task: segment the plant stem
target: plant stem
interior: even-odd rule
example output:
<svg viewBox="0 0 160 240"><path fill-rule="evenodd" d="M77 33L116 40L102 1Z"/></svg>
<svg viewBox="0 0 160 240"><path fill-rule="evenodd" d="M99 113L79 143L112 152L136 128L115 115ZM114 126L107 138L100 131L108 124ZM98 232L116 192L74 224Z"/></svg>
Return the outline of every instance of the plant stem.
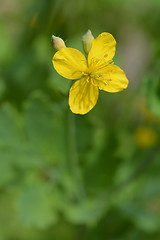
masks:
<svg viewBox="0 0 160 240"><path fill-rule="evenodd" d="M68 140L69 156L69 160L71 172L72 175L74 180L75 180L78 187L77 196L79 200L84 198L85 196L85 189L84 189L82 173L81 168L79 163L79 159L77 149L76 132L75 115L70 112L69 111L68 118Z"/></svg>

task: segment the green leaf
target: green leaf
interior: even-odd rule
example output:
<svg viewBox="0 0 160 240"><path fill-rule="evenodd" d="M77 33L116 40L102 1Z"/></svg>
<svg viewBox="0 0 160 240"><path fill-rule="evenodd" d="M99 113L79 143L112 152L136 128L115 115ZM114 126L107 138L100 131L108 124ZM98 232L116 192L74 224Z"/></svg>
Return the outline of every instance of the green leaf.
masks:
<svg viewBox="0 0 160 240"><path fill-rule="evenodd" d="M29 177L27 182L23 187L22 191L20 192L19 199L19 207L18 205L20 218L23 223L28 226L35 226L39 228L43 229L57 222L57 215L54 211L53 206L53 201L51 193L52 193L50 187L46 184L38 179L35 179L35 177L31 177L30 179Z"/></svg>
<svg viewBox="0 0 160 240"><path fill-rule="evenodd" d="M81 224L85 224L91 226L91 225L95 225L99 220L103 214L106 209L106 206L100 201L92 199L86 199L86 200L76 204L69 204L65 210L65 214L67 219L72 223Z"/></svg>
<svg viewBox="0 0 160 240"><path fill-rule="evenodd" d="M34 148L34 150L38 152L43 157L45 161L48 161L52 163L63 162L66 157L66 139L65 122L65 118L64 114L59 106L52 105L44 95L38 92L33 96L32 100L25 105L24 114L24 126L26 133L27 138Z"/></svg>

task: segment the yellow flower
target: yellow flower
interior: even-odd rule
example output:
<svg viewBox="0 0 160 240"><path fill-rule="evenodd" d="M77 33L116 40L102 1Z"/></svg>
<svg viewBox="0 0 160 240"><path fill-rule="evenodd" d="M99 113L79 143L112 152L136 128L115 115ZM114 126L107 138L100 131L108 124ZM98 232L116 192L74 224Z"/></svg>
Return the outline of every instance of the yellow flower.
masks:
<svg viewBox="0 0 160 240"><path fill-rule="evenodd" d="M135 140L137 144L140 148L148 148L152 147L157 143L158 139L157 133L150 127L145 126L141 126L137 128L134 135Z"/></svg>
<svg viewBox="0 0 160 240"><path fill-rule="evenodd" d="M55 70L61 75L66 78L75 80L76 79L80 79L72 85L70 90L69 97L69 105L72 112L78 114L85 114L89 112L95 105L97 101L99 93L99 89L109 92L118 92L128 87L128 81L126 77L124 72L117 66L112 62L112 58L114 57L115 53L116 42L114 38L111 34L104 32L95 39L93 39L91 48L88 55L88 62L84 55L79 51L75 49L71 48L63 48L56 52L52 60Z"/></svg>

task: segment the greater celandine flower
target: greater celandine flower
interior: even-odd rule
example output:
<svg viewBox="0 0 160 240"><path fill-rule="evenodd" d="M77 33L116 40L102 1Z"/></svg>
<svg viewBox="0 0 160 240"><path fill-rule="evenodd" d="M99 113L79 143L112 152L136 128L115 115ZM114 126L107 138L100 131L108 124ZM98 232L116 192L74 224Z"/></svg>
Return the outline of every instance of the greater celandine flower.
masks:
<svg viewBox="0 0 160 240"><path fill-rule="evenodd" d="M154 144L155 146L158 140L158 136L155 130L149 126L139 126L136 130L134 134L134 138L137 144L140 148L150 148L154 146Z"/></svg>
<svg viewBox="0 0 160 240"><path fill-rule="evenodd" d="M85 114L89 112L95 105L98 99L99 89L109 92L115 93L127 88L128 84L128 80L125 74L122 69L115 65L112 60L115 54L116 46L116 42L114 38L111 34L106 32L102 33L96 38L94 39L89 29L87 34L83 36L83 45L85 50L86 56L88 52L87 59L80 51L73 48L63 47L58 51L54 55L52 60L54 68L60 75L66 78L74 80L78 80L71 86L69 96L69 105L72 112L78 114Z"/></svg>

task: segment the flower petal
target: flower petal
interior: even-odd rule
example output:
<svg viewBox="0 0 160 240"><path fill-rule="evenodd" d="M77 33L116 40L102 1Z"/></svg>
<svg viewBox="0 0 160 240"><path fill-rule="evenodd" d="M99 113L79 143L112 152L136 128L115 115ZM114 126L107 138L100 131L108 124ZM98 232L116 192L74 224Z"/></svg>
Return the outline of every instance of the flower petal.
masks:
<svg viewBox="0 0 160 240"><path fill-rule="evenodd" d="M89 65L91 65L95 63L93 62L97 60L104 59L105 57L106 62L111 61L115 54L116 42L113 36L109 33L103 32L105 33L101 33L97 38L92 41L92 46L88 56L88 61Z"/></svg>
<svg viewBox="0 0 160 240"><path fill-rule="evenodd" d="M56 52L52 59L53 65L56 71L61 75L66 78L71 79L77 79L83 77L83 72L86 72L87 70L87 62L85 56L79 51L75 49L71 48L62 48L62 49Z"/></svg>
<svg viewBox="0 0 160 240"><path fill-rule="evenodd" d="M85 114L91 110L95 105L97 101L99 93L98 89L99 88L91 84L91 82L89 82L87 77L83 78L84 79L79 80L73 84L70 90L69 97L69 102L70 108L73 113L80 114Z"/></svg>
<svg viewBox="0 0 160 240"><path fill-rule="evenodd" d="M117 66L113 64L109 64L108 66L100 70L101 73L98 73L97 71L97 75L99 74L100 77L94 78L93 81L94 85L99 87L99 89L109 92L118 92L127 88L128 84L128 80L125 74L122 69Z"/></svg>

